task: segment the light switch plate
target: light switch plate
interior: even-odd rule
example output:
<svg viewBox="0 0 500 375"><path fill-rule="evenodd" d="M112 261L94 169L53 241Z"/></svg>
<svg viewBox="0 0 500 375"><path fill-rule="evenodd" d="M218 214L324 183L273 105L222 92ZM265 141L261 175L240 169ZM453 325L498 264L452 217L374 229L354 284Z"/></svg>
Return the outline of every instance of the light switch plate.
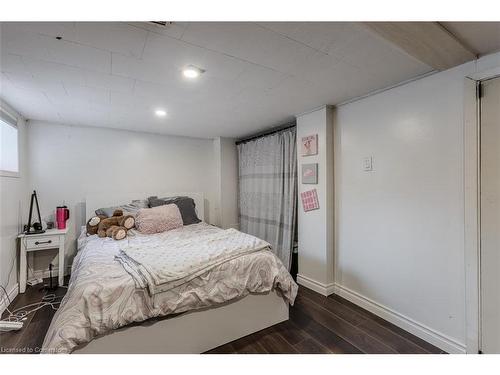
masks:
<svg viewBox="0 0 500 375"><path fill-rule="evenodd" d="M367 157L363 158L363 171L373 171L373 157L369 156L371 157Z"/></svg>

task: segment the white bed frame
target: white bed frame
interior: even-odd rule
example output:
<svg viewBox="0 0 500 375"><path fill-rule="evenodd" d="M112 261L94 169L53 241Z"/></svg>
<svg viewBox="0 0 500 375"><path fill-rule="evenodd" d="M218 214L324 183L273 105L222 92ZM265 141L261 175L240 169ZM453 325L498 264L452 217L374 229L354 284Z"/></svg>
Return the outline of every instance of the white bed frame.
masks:
<svg viewBox="0 0 500 375"><path fill-rule="evenodd" d="M289 319L288 303L274 291L267 294L259 295L249 295L237 301L216 307L188 312L173 317L155 321L147 321L141 324L126 326L114 331L107 335L101 336L78 348L73 352L80 354L107 354L116 353L139 354L195 354L204 352L281 322Z"/></svg>
<svg viewBox="0 0 500 375"><path fill-rule="evenodd" d="M193 311L157 320L152 319L139 324L126 326L94 339L88 343L77 348L74 352L79 354L120 353L161 353L165 354L182 353L201 353L250 334L287 320L289 316L289 304L275 291L265 294L252 294L236 301L230 302L216 307ZM86 204L87 218L94 215L95 208L107 207L124 203L134 199L145 198L154 194L159 197L185 195L194 199L200 219L204 219L204 202L202 193L160 193L154 192L150 194L140 194L134 193L120 194L106 197L102 194L87 197Z"/></svg>

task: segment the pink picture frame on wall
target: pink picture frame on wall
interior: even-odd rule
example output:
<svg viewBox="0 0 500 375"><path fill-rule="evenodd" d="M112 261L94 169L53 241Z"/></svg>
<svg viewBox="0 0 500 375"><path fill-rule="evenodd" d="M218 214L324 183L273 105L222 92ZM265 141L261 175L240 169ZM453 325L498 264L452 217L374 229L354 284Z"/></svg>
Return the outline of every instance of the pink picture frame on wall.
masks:
<svg viewBox="0 0 500 375"><path fill-rule="evenodd" d="M311 135L303 137L302 136L301 143L301 154L302 156L306 156L317 155L318 153L318 138L317 134L313 134L315 135Z"/></svg>
<svg viewBox="0 0 500 375"><path fill-rule="evenodd" d="M304 212L306 212L314 210L319 209L319 202L316 189L312 189L312 190L302 192L301 194L301 198Z"/></svg>

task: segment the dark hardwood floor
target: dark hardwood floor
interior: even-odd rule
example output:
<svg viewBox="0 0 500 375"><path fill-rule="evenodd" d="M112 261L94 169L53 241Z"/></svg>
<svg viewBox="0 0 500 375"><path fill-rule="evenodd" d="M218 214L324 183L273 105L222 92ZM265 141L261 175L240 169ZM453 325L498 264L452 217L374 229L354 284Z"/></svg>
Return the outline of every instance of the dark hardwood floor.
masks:
<svg viewBox="0 0 500 375"><path fill-rule="evenodd" d="M359 353L395 353L416 354L445 353L438 348L397 327L337 295L325 297L301 286L294 306L290 308L290 319L287 321L211 350L209 354L236 353L334 353L338 354ZM4 333L0 333L0 353L15 352L17 348L23 353L36 353L41 346L54 312L49 306L37 311L25 321L23 330ZM14 308L39 301L46 292L40 292L40 286L27 288L26 293L18 296L13 302L11 308ZM59 288L56 293L60 296L66 293L66 288Z"/></svg>
<svg viewBox="0 0 500 375"><path fill-rule="evenodd" d="M436 354L445 352L438 348L352 303L337 295L326 297L301 286L294 306L290 308L290 319L287 321L214 349L208 352L216 354L227 353L278 353L283 354L300 353L304 354L325 353L348 354L370 353L391 354L399 353L410 354Z"/></svg>
<svg viewBox="0 0 500 375"><path fill-rule="evenodd" d="M37 353L41 348L45 336L55 311L50 306L46 306L27 316L22 329L18 331L0 332L0 354L26 354ZM47 292L42 289L42 283L33 287L28 286L25 293L17 296L9 307L11 310L41 301L44 296L54 293L58 297L62 297L66 293L67 289L63 287L58 288L53 292ZM3 320L9 315L6 310L2 315Z"/></svg>

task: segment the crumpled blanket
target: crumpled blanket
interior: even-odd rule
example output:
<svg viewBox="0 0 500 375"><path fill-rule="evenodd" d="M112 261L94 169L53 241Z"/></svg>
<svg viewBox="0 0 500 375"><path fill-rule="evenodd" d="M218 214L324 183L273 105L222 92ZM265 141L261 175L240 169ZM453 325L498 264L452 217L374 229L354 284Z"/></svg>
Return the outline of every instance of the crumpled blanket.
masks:
<svg viewBox="0 0 500 375"><path fill-rule="evenodd" d="M270 244L256 237L231 228L232 229L212 231L208 233L195 233L187 238L181 238L174 236L143 244L123 246L115 257L133 278L137 286L143 288L148 288L151 295L167 291L185 283L216 266L228 261L247 254L265 249L269 250Z"/></svg>

